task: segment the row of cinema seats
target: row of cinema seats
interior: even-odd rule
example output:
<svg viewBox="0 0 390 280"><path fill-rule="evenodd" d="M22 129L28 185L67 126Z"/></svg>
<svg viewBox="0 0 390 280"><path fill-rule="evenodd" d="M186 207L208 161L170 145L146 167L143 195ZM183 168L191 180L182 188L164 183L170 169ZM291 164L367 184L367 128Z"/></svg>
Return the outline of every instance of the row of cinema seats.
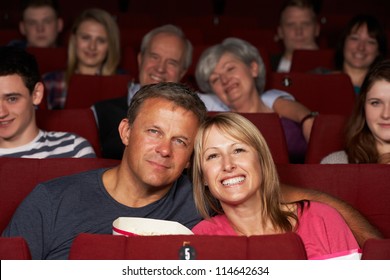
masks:
<svg viewBox="0 0 390 280"><path fill-rule="evenodd" d="M326 49L318 50L301 50L294 53L291 73L275 73L271 71L270 61L266 49L258 46L259 50L263 57L266 68L267 89L280 89L290 92L299 101L313 111L318 111L322 113L341 114L349 114L354 102L354 93L352 84L349 78L346 74L339 73L335 74L314 74L309 71L317 67L333 69L333 50ZM129 47L124 50L121 68L127 71L127 75L115 75L110 77L94 76L88 76L84 78L80 75L74 75L71 79L68 92L69 100L67 101L66 108L75 108L88 107L98 100L111 98L126 95L128 83L138 76L136 56L136 52L133 48ZM29 51L35 55L40 66L41 73L64 69L66 64L66 52L65 48L50 48L46 49L38 48L29 48ZM204 50L209 46L206 45L194 45L193 62L183 80L196 89L197 89L195 78L196 61Z"/></svg>
<svg viewBox="0 0 390 280"><path fill-rule="evenodd" d="M36 115L38 126L44 130L53 131L66 131L75 133L89 140L98 157L101 157L102 152L99 140L98 129L92 110L88 108L82 109L46 110L37 110ZM305 159L305 163L319 163L321 159L332 152L343 149L343 131L347 117L342 115L320 114L315 119ZM269 146L275 162L278 163L289 163L287 148L287 144L280 120L277 114L271 113L243 113L243 115L254 123L262 133L266 140ZM210 115L215 114L215 112L210 112Z"/></svg>
<svg viewBox="0 0 390 280"><path fill-rule="evenodd" d="M75 239L71 253L71 258L78 259L177 259L179 250L184 243L194 246L200 259L244 259L248 258L267 259L301 259L305 257L302 251L302 246L295 235L265 236L253 238L229 237L167 236L155 237L134 237L127 239L123 237L93 234L82 234ZM383 233L385 240L370 240L365 246L369 254L365 255L363 250L363 258L370 259L390 259L390 206L388 199L390 192L388 185L390 178L389 166L376 164L356 165L278 164L277 168L282 182L302 187L316 189L341 198L355 207L375 226ZM38 183L52 178L101 167L108 167L116 165L119 161L103 159L28 159L0 158L0 175L2 179L0 183L0 232L5 228L17 207L33 188ZM29 258L28 248L22 238L0 238L0 259L10 259ZM244 251L248 244L257 250ZM227 241L230 245L228 251L225 245ZM20 170L24 170L24 176L20 176Z"/></svg>
<svg viewBox="0 0 390 280"><path fill-rule="evenodd" d="M69 256L69 260L168 260L187 259L182 249L189 245L195 250L195 254L190 256L191 259L204 260L242 260L246 259L259 260L303 260L307 258L303 243L299 236L294 233L245 237L219 236L168 235L164 236L133 236L129 237L98 234L90 234L82 233L75 238ZM31 260L31 255L27 243L22 237L14 237L10 238L0 237L0 260ZM370 239L365 242L362 249L362 260L390 260L390 238L386 239Z"/></svg>

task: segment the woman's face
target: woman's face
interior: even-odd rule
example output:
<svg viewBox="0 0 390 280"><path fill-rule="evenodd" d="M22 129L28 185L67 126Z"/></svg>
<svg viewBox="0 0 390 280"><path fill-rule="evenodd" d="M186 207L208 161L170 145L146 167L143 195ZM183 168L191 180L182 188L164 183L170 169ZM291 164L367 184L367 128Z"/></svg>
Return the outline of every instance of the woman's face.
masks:
<svg viewBox="0 0 390 280"><path fill-rule="evenodd" d="M109 46L108 39L108 35L103 25L95 21L91 20L88 20L81 23L75 35L76 47L76 55L78 59L78 68L94 68L99 69L103 63L107 55Z"/></svg>
<svg viewBox="0 0 390 280"><path fill-rule="evenodd" d="M226 204L231 205L237 205L254 200L258 203L260 196L260 187L262 182L261 167L256 150L250 146L230 136L213 126L206 132L203 140L204 148L201 157L201 168L204 175L204 182L209 188L214 197L218 199L222 205Z"/></svg>
<svg viewBox="0 0 390 280"><path fill-rule="evenodd" d="M377 80L373 85L367 93L365 107L366 121L369 128L377 142L377 146L380 151L382 145L390 145L390 82L383 80Z"/></svg>
<svg viewBox="0 0 390 280"><path fill-rule="evenodd" d="M347 37L345 41L344 52L344 65L347 65L351 68L368 69L375 59L379 54L378 44L377 40L369 35L366 24L362 24L359 28L354 27L352 31Z"/></svg>
<svg viewBox="0 0 390 280"><path fill-rule="evenodd" d="M250 102L254 95L258 96L254 78L256 78L258 74L258 65L254 61L249 67L237 57L230 53L225 53L220 58L214 70L209 77L209 83L214 93L233 111L242 111L239 109L244 106L248 106L247 102Z"/></svg>

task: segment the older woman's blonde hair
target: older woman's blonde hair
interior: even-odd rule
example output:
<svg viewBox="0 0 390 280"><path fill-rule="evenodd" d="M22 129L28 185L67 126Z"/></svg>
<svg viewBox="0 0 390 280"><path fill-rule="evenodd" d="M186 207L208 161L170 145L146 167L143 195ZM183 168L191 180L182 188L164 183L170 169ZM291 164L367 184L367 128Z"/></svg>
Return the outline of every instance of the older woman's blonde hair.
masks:
<svg viewBox="0 0 390 280"><path fill-rule="evenodd" d="M79 27L83 22L88 21L94 21L103 25L107 33L108 37L108 50L106 59L103 62L101 69L101 75L106 75L106 76L115 74L120 61L120 35L118 26L114 19L107 11L101 9L95 8L84 10L76 19L71 29L71 35L69 40L68 51L68 67L66 73L66 81L68 84L70 77L75 73L76 67L77 69L78 60L76 55L75 36Z"/></svg>
<svg viewBox="0 0 390 280"><path fill-rule="evenodd" d="M210 218L210 210L219 214L223 214L223 210L218 200L214 198L207 186L204 183L204 174L202 168L202 161L204 150L204 143L212 127L216 127L220 132L246 144L250 146L256 150L260 164L262 181L260 188L261 198L262 211L263 221L269 220L275 228L284 231L292 231L292 226L288 218L298 219L293 212L286 212L281 209L281 196L279 179L277 172L271 153L263 136L253 123L238 113L227 112L217 114L211 117L202 124L195 139L194 154L192 170L193 187L195 203L200 214L206 219Z"/></svg>

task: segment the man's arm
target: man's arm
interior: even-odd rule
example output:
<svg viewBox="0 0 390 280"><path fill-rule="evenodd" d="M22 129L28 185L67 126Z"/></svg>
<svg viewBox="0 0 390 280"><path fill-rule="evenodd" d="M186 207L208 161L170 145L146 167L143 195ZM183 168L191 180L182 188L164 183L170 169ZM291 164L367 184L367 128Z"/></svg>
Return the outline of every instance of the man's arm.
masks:
<svg viewBox="0 0 390 280"><path fill-rule="evenodd" d="M325 193L316 190L303 188L294 187L286 184L281 185L282 194L282 198L284 202L290 202L302 200L310 200L324 203L336 209L342 216L350 228L361 248L367 239L374 238L383 238L383 236L360 212L344 201Z"/></svg>

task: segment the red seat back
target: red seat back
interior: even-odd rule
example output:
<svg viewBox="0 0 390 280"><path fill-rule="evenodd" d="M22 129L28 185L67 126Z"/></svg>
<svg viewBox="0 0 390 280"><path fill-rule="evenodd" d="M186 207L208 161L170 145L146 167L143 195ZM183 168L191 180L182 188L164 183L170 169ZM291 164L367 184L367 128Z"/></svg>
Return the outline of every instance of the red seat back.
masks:
<svg viewBox="0 0 390 280"><path fill-rule="evenodd" d="M0 237L0 260L29 260L31 259L31 255L27 242L21 237Z"/></svg>
<svg viewBox="0 0 390 280"><path fill-rule="evenodd" d="M344 133L345 125L347 121L346 117L342 115L334 115L320 114L315 118L311 132L310 138L306 154L305 163L320 163L323 158L333 152L343 150L344 148Z"/></svg>
<svg viewBox="0 0 390 280"><path fill-rule="evenodd" d="M115 98L125 96L127 95L127 91L128 85L132 78L128 75L95 76L91 75L80 75L76 74L71 77L69 84L66 103L65 104L65 109L88 108L97 102L102 100Z"/></svg>
<svg viewBox="0 0 390 280"><path fill-rule="evenodd" d="M34 55L38 63L40 73L42 75L48 72L57 71L62 71L66 70L67 66L67 47L51 47L45 48L33 47L29 47L25 50Z"/></svg>
<svg viewBox="0 0 390 280"><path fill-rule="evenodd" d="M390 166L383 164L291 164L287 165L277 165L278 170L281 182L292 185L320 190L339 198L349 203L362 213L368 220L381 231L386 238L390 238L390 202L389 204L390 190L389 186L390 178Z"/></svg>
<svg viewBox="0 0 390 280"><path fill-rule="evenodd" d="M290 72L307 72L312 71L317 68L324 68L330 70L335 69L334 60L335 53L334 49L319 49L315 50L294 50L291 65Z"/></svg>
<svg viewBox="0 0 390 280"><path fill-rule="evenodd" d="M316 111L323 114L337 114L349 116L352 111L355 101L355 95L352 83L348 75L342 73L334 74L322 74L300 73L277 73L273 72L270 76L269 82L267 88L283 90L293 95L296 99L298 101L313 111Z"/></svg>
<svg viewBox="0 0 390 280"><path fill-rule="evenodd" d="M184 235L146 236L132 236L128 237L122 236L91 234L81 234L76 237L70 250L69 259L98 260L112 259L117 260L129 259L146 260L175 260L185 258L183 251L183 246L191 246L195 252L194 258L200 260L225 260L232 259L236 260L251 259L306 259L306 253L302 242L299 236L294 233L288 233L286 234L270 235L246 237L240 236L218 236Z"/></svg>
<svg viewBox="0 0 390 280"><path fill-rule="evenodd" d="M266 141L270 149L273 159L275 163L289 163L289 159L286 139L282 125L279 116L275 113L239 113L251 121L259 130L262 134ZM209 112L210 115L217 114L216 112Z"/></svg>
<svg viewBox="0 0 390 280"><path fill-rule="evenodd" d="M61 176L68 175L92 169L103 167L108 167L116 165L119 161L106 159L85 158L43 159L34 159L12 158L0 157L0 217L0 232L2 232L7 225L17 207L38 183ZM21 172L23 173L21 177Z"/></svg>
<svg viewBox="0 0 390 280"><path fill-rule="evenodd" d="M363 247L362 254L362 260L390 260L390 239L369 239L364 243Z"/></svg>
<svg viewBox="0 0 390 280"><path fill-rule="evenodd" d="M98 129L95 118L91 109L87 108L82 109L74 109L52 110L40 110L40 109L36 111L36 116L38 127L44 130L49 131L56 131L69 132L74 133L88 140L94 149L97 156L100 157L101 155L101 149L99 140Z"/></svg>

